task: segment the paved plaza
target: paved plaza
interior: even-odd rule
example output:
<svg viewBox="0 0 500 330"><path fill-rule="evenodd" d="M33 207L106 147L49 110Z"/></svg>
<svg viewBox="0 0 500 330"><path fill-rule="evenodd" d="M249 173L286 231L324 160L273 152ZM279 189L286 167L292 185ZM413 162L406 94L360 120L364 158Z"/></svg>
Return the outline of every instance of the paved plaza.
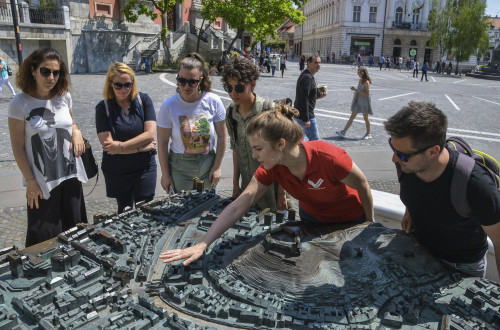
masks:
<svg viewBox="0 0 500 330"><path fill-rule="evenodd" d="M349 87L358 85L357 71L349 66L323 63L320 70L315 76L317 84L327 84L328 96L317 101L316 114L321 138L345 149L364 172L374 189L398 194L398 188L394 166L391 161L392 153L387 144L388 137L383 128L383 122L410 101L420 101L433 102L448 115L449 123L449 134L462 136L474 147L500 159L500 81L490 81L452 75L428 74L429 82L414 78L411 71L381 70L377 67L368 69L372 80L371 97L374 114L371 118L373 140L360 140L366 131L362 117L357 118L344 140L335 135L335 131L343 128L350 115L350 106L353 95ZM24 247L26 227L25 190L22 186L22 178L12 155L7 122L7 107L11 97L7 88L0 95L0 110L4 114L0 119L0 248L15 245L20 248ZM96 158L100 161L102 152L96 134L94 120L95 105L101 100L105 74L72 75L73 114L83 134L92 144ZM297 62L289 62L283 79L279 70L274 77L267 73L262 74L255 89L256 93L264 97L274 99L288 97L294 100L296 80L300 73ZM164 72L148 74L138 73L137 80L139 90L150 95L158 112L162 101L175 94L175 73ZM110 213L116 211L115 201L105 197L104 180L101 175L96 189L86 198L88 216L98 213ZM232 167L231 152L227 150L223 163L223 179L219 186L221 195L229 195L232 188ZM220 77L212 77L213 91L219 95L226 106L231 102L227 94L223 89ZM84 185L86 194L90 192L95 183L94 178ZM166 196L157 182L157 197Z"/></svg>

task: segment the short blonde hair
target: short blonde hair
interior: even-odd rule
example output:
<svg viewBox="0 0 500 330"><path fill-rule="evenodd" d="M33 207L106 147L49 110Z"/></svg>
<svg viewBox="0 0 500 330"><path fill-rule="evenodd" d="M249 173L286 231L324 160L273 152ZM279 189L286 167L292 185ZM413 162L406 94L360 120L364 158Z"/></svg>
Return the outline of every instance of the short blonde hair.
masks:
<svg viewBox="0 0 500 330"><path fill-rule="evenodd" d="M111 99L115 98L115 96L112 84L115 77L120 74L128 74L130 77L133 83L129 96L130 100L134 100L138 93L135 78L135 74L133 70L127 65L123 63L119 62L115 62L109 66L103 91L103 95L104 99Z"/></svg>

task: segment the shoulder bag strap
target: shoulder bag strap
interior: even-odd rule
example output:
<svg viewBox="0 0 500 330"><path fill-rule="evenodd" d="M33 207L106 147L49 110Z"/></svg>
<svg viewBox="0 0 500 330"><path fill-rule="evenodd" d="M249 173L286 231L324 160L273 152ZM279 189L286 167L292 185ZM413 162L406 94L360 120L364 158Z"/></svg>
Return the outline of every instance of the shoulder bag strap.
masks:
<svg viewBox="0 0 500 330"><path fill-rule="evenodd" d="M461 153L458 153L458 157L453 174L450 188L451 200L453 206L456 212L461 216L465 218L471 215L471 209L468 203L467 198L467 187L470 176L472 171L475 164L475 160L473 158Z"/></svg>

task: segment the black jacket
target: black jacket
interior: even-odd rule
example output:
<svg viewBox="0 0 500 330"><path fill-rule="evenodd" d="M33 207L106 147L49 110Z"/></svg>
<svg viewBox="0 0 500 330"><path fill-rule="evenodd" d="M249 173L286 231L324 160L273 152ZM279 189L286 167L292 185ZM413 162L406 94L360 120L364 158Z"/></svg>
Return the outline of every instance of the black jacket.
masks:
<svg viewBox="0 0 500 330"><path fill-rule="evenodd" d="M296 90L296 96L294 104L294 107L299 110L300 113L299 118L304 122L310 121L310 119L315 117L314 112L316 101L317 96L316 91L316 83L313 76L307 69L302 72L297 81Z"/></svg>

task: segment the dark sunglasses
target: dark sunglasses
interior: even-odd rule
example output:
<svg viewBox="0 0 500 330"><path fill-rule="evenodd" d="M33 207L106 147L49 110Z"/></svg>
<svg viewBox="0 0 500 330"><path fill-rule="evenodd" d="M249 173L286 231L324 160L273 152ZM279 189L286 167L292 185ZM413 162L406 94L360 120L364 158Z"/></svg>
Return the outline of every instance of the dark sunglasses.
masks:
<svg viewBox="0 0 500 330"><path fill-rule="evenodd" d="M389 138L388 142L391 148L396 155L400 160L404 162L408 162L410 158L414 156L425 152L425 151L434 146L429 146L412 153L408 154L403 153L394 148L392 144L391 138Z"/></svg>
<svg viewBox="0 0 500 330"><path fill-rule="evenodd" d="M131 88L133 86L133 82L128 82L126 83L113 83L113 87L117 90L119 90L123 88L124 86L127 89Z"/></svg>
<svg viewBox="0 0 500 330"><path fill-rule="evenodd" d="M231 93L233 91L233 87L237 93L243 93L245 89L246 85L242 84L238 84L235 86L234 87L228 84L224 84L224 88L227 93Z"/></svg>
<svg viewBox="0 0 500 330"><path fill-rule="evenodd" d="M176 77L176 78L178 85L183 86L184 86L187 84L191 87L196 87L200 82L200 80L198 79L188 79L180 77Z"/></svg>
<svg viewBox="0 0 500 330"><path fill-rule="evenodd" d="M45 67L41 67L39 68L40 74L44 77L48 77L52 74L54 78L60 75L61 74L61 70L56 70L52 71L49 69Z"/></svg>

